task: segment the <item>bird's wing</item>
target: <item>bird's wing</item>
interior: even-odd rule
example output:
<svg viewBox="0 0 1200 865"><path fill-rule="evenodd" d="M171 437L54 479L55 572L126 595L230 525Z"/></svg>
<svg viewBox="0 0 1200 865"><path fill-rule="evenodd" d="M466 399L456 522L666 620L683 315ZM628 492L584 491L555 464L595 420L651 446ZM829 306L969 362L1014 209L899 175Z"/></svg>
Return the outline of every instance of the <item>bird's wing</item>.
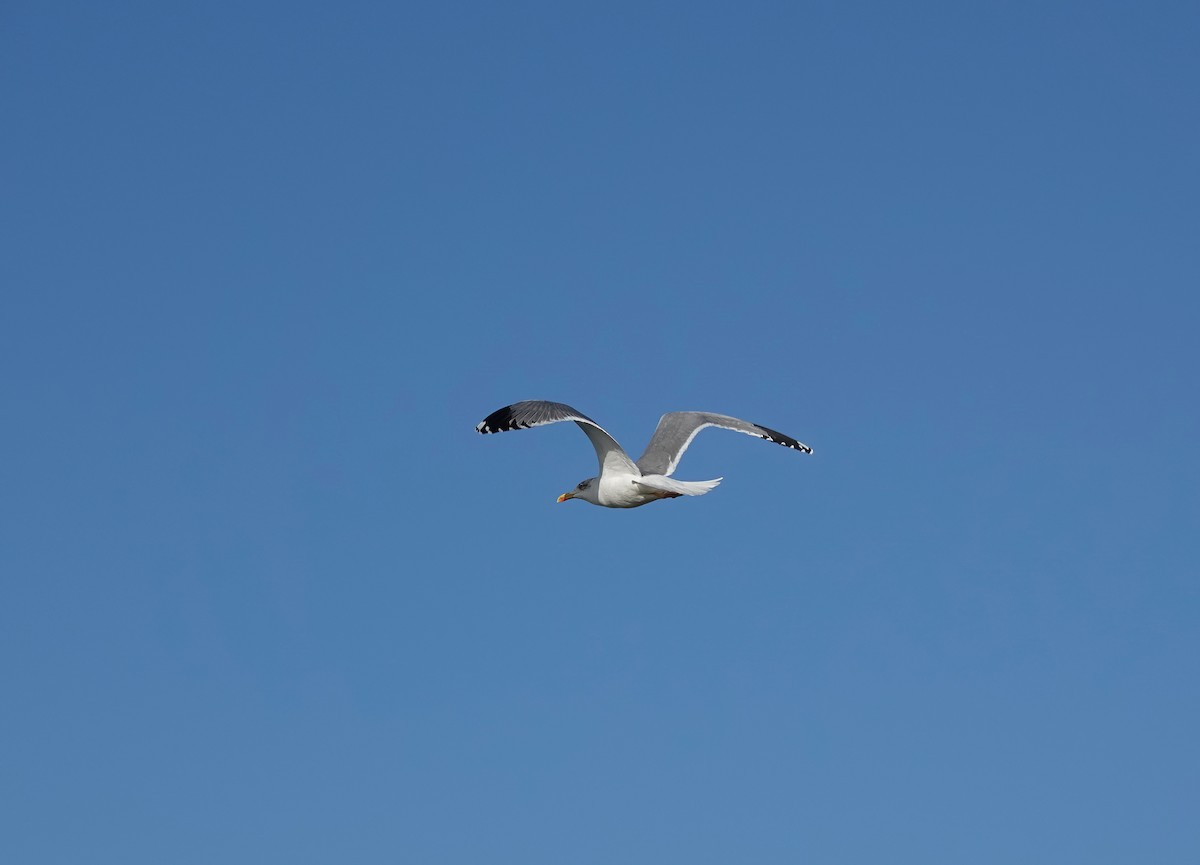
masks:
<svg viewBox="0 0 1200 865"><path fill-rule="evenodd" d="M593 420L565 404L538 400L530 400L516 403L493 412L476 426L477 433L486 434L528 428L565 421L574 421L589 438L596 452L601 474L607 471L637 475L642 473L628 455L615 440Z"/></svg>
<svg viewBox="0 0 1200 865"><path fill-rule="evenodd" d="M671 412L663 415L645 451L636 464L644 474L656 474L669 475L674 472L682 455L698 432L707 427L718 427L752 435L806 453L812 453L812 448L786 435L762 426L730 416L703 412Z"/></svg>

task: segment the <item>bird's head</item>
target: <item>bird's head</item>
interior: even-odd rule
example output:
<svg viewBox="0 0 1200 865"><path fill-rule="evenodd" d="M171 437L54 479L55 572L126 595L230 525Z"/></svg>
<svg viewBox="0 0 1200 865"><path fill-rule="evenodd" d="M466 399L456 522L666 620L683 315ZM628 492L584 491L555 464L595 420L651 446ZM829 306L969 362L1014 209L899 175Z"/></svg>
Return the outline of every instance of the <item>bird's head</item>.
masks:
<svg viewBox="0 0 1200 865"><path fill-rule="evenodd" d="M597 478L590 478L578 483L574 489L559 496L557 500L560 503L570 499L580 499L593 504L599 504L598 497L599 483Z"/></svg>

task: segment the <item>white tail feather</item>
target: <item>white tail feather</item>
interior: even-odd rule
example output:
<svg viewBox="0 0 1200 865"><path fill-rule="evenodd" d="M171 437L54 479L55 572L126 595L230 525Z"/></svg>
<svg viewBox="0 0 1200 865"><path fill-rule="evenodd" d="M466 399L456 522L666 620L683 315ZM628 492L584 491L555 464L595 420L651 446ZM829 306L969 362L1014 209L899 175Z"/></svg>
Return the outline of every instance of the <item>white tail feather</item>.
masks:
<svg viewBox="0 0 1200 865"><path fill-rule="evenodd" d="M635 479L635 483L653 489L680 495L697 496L706 494L718 485L723 478L701 481L682 481L661 475L645 475Z"/></svg>

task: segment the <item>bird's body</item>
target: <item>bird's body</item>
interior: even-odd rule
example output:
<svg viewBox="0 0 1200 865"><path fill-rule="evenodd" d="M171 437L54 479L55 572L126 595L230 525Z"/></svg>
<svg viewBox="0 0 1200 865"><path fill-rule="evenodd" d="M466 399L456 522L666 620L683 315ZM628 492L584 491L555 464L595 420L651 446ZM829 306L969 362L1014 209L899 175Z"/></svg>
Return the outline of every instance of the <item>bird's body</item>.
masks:
<svg viewBox="0 0 1200 865"><path fill-rule="evenodd" d="M577 498L609 508L633 508L658 500L686 495L702 495L718 485L721 479L695 482L678 481L662 475L635 475L617 471L604 472L582 490L577 486L576 490L561 499Z"/></svg>
<svg viewBox="0 0 1200 865"><path fill-rule="evenodd" d="M565 404L531 399L495 411L477 425L476 430L484 434L526 428L564 421L574 421L586 434L595 449L600 468L599 476L581 481L575 489L558 497L560 502L573 498L609 508L632 508L665 498L703 495L719 484L722 478L704 481L680 481L671 477L683 453L700 430L712 426L749 434L806 453L813 453L811 448L782 433L730 416L701 412L671 412L663 415L643 455L635 462L608 433L594 421Z"/></svg>

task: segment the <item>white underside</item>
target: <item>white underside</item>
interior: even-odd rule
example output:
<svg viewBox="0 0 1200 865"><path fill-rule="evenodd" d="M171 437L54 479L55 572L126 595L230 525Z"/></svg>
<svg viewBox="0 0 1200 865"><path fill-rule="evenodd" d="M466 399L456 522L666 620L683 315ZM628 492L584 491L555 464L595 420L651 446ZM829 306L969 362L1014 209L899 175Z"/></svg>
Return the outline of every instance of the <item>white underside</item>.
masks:
<svg viewBox="0 0 1200 865"><path fill-rule="evenodd" d="M599 504L607 507L622 508L637 507L660 499L681 496L697 496L706 494L721 482L721 478L702 481L682 481L661 475L643 475L639 476L623 475L607 475L600 478Z"/></svg>

